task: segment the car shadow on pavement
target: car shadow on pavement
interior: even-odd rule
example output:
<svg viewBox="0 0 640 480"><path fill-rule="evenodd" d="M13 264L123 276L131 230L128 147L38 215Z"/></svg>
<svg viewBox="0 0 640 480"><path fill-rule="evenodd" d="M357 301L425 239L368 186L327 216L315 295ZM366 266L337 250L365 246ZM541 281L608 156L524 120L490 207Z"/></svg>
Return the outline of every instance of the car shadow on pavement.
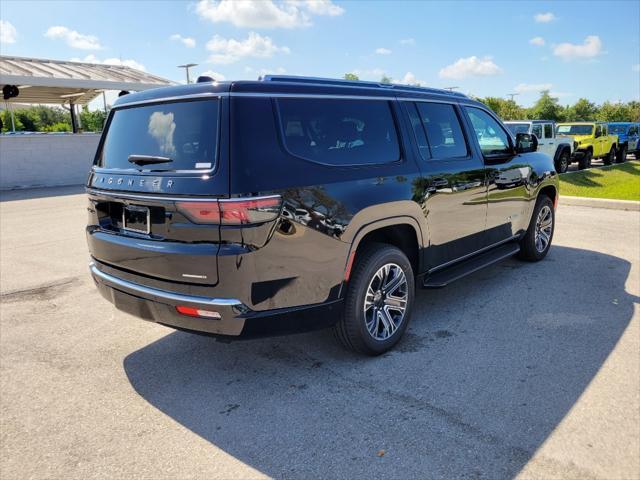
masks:
<svg viewBox="0 0 640 480"><path fill-rule="evenodd" d="M391 352L376 358L362 358L340 349L327 331L301 335L224 344L207 337L175 332L125 357L124 368L132 387L151 405L238 460L271 477L346 478L371 476L377 478L452 478L467 477L508 478L516 475L569 412L617 343L633 315L633 304L639 300L624 289L631 263L619 258L591 251L554 246L546 260L535 265L512 259L477 273L442 290L419 291L413 321L403 341Z"/></svg>

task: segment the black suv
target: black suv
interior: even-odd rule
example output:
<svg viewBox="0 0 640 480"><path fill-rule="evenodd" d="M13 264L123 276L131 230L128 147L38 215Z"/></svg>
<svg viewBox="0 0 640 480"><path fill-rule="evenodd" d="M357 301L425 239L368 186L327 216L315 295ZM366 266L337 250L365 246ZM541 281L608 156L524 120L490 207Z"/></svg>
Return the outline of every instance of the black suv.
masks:
<svg viewBox="0 0 640 480"><path fill-rule="evenodd" d="M179 329L233 338L278 334L333 326L341 342L361 353L378 354L390 349L401 337L410 320L416 287L436 288L515 253L527 260L540 260L547 254L553 234L559 183L551 158L537 151L536 137L523 133L513 137L496 116L482 104L458 93L426 88L298 77L270 76L257 81L219 82L206 81L121 96L112 109L88 180L89 218L86 232L92 260L90 270L101 294L118 308L136 316Z"/></svg>

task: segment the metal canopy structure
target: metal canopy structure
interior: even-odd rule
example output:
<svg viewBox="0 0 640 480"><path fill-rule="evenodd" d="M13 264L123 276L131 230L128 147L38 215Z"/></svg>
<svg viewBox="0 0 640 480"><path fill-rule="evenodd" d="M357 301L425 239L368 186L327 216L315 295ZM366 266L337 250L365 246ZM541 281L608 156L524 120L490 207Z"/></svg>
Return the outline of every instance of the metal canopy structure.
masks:
<svg viewBox="0 0 640 480"><path fill-rule="evenodd" d="M12 103L61 104L83 105L88 103L106 90L140 91L173 84L169 80L125 66L30 58L7 56L0 56L0 88L6 85L16 85L19 90L19 96L5 100Z"/></svg>

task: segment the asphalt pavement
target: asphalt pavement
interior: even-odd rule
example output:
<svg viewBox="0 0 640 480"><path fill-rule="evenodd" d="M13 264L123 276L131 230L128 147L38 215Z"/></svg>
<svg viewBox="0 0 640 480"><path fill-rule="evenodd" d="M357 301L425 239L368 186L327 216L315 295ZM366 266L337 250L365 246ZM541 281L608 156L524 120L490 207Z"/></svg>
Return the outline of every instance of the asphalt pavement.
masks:
<svg viewBox="0 0 640 480"><path fill-rule="evenodd" d="M86 200L77 188L3 193L0 204L0 479L178 478L236 479L255 478L519 478L640 479L640 212L560 206L554 244L546 260L535 265L511 259L467 277L443 290L418 291L414 317L404 340L390 354L366 359L345 351L325 332L225 344L136 319L116 311L97 294L88 273L84 233Z"/></svg>

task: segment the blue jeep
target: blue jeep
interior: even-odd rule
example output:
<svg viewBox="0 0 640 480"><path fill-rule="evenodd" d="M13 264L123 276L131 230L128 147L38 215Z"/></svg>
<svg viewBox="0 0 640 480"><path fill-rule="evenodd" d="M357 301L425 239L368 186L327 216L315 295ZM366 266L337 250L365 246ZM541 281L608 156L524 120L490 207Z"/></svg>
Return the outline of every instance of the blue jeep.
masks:
<svg viewBox="0 0 640 480"><path fill-rule="evenodd" d="M626 160L627 154L634 154L636 159L640 159L640 123L620 122L610 122L608 124L610 133L613 134L618 135L618 155L617 162L622 162Z"/></svg>

